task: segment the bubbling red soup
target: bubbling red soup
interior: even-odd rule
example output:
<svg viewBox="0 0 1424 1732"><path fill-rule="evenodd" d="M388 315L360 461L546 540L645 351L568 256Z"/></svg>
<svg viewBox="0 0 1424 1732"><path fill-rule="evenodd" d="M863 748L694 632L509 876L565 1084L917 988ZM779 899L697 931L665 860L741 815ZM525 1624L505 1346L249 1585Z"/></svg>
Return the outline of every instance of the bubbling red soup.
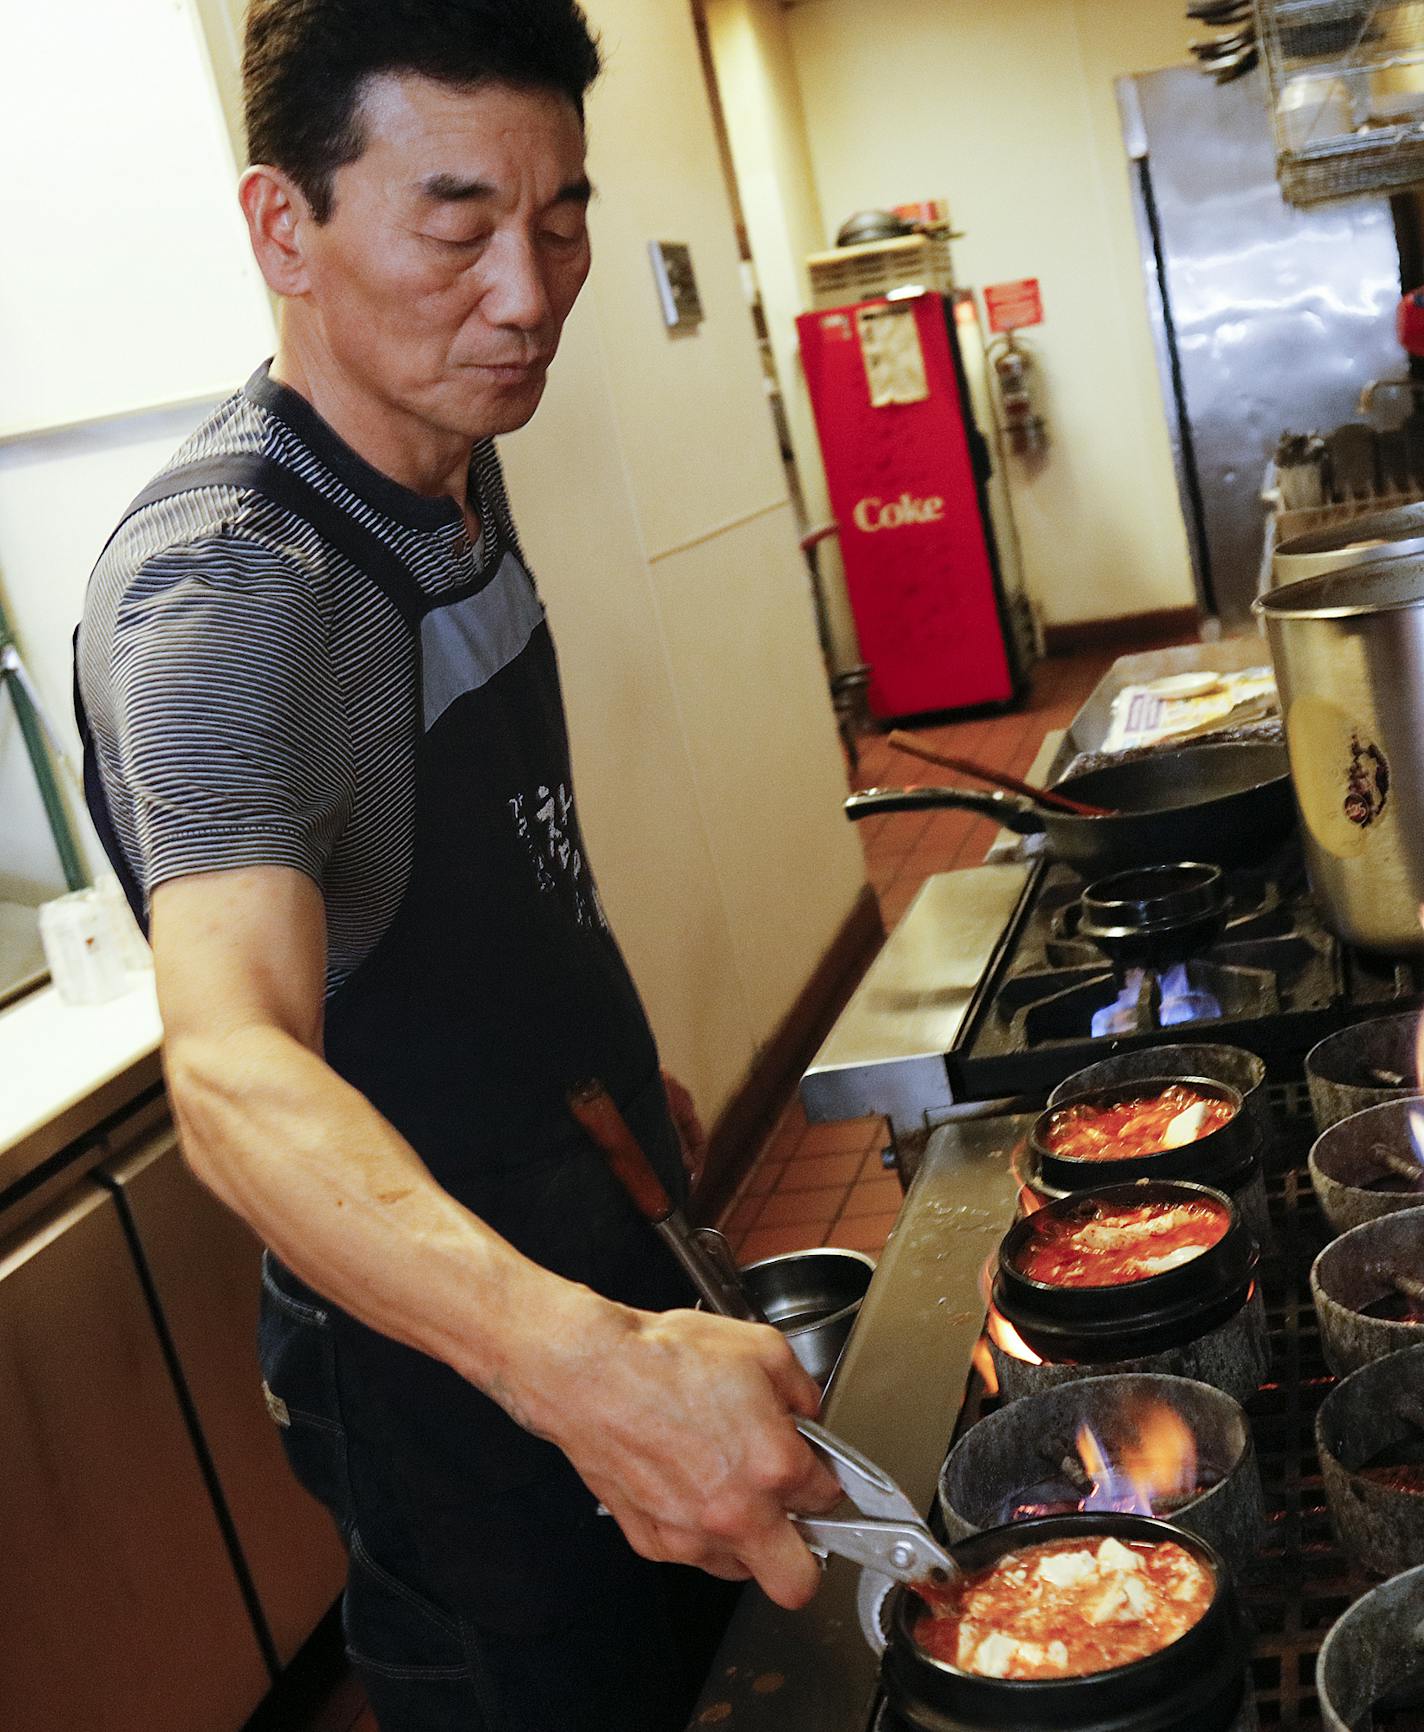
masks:
<svg viewBox="0 0 1424 1732"><path fill-rule="evenodd" d="M1122 1285L1160 1275L1203 1254L1226 1235L1231 1221L1226 1207L1210 1199L1096 1203L1067 1214L1039 1210L1032 1218L1033 1232L1013 1256L1019 1273L1047 1285L1076 1288Z"/></svg>
<svg viewBox="0 0 1424 1732"><path fill-rule="evenodd" d="M1054 1155L1066 1159L1107 1162L1145 1157L1197 1141L1218 1130L1236 1115L1232 1102L1203 1093L1187 1084L1173 1084L1162 1091L1109 1104L1076 1103L1062 1108L1051 1116L1044 1146Z"/></svg>
<svg viewBox="0 0 1424 1732"><path fill-rule="evenodd" d="M915 1641L924 1653L974 1675L1010 1679L1055 1679L1093 1674L1143 1659L1178 1640L1206 1614L1216 1589L1213 1571L1186 1548L1173 1542L1142 1542L1096 1536L1047 1542L1010 1552L988 1568L969 1573L943 1588L912 1626Z"/></svg>

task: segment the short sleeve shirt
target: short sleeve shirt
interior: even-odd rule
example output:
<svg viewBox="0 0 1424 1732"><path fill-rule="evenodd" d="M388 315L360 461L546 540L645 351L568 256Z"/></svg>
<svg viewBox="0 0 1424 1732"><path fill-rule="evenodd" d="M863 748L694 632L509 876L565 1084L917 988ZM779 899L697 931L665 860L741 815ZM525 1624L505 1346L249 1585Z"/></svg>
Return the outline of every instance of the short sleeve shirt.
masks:
<svg viewBox="0 0 1424 1732"><path fill-rule="evenodd" d="M396 914L410 870L414 817L413 756L419 732L417 650L408 627L378 587L298 517L249 490L214 485L145 507L121 528L91 577L79 640L79 680L115 834L145 897L166 880L198 872L258 865L287 865L308 874L323 890L328 926L328 991L336 989L374 948ZM222 455L259 453L290 469L377 535L432 599L471 583L500 542L521 558L493 443L483 441L472 452L469 496L483 528L483 545L472 546L457 502L414 494L371 466L341 440L303 397L272 380L265 366L180 447L169 469Z"/></svg>

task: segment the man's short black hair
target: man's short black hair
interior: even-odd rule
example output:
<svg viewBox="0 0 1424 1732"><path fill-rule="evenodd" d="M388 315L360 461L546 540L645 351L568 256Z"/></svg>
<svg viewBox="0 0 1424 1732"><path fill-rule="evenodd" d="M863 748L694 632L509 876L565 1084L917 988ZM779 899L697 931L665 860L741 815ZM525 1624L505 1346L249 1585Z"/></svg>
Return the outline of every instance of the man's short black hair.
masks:
<svg viewBox="0 0 1424 1732"><path fill-rule="evenodd" d="M331 215L335 170L359 157L365 145L358 109L368 81L383 73L415 73L459 88L491 83L562 92L582 114L585 94L600 72L600 50L577 0L250 0L243 57L243 84L249 160L282 168L299 185L320 223Z"/></svg>

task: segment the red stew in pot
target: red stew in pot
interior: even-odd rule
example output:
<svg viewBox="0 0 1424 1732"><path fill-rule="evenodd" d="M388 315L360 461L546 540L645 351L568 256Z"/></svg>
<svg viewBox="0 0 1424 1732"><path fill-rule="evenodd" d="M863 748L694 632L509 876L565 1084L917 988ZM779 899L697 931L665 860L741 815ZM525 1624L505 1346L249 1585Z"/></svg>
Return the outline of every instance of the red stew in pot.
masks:
<svg viewBox="0 0 1424 1732"><path fill-rule="evenodd" d="M967 1574L944 1589L914 1624L913 1636L924 1653L974 1675L1013 1679L1051 1679L1091 1674L1139 1660L1169 1645L1191 1629L1208 1611L1216 1587L1213 1573L1205 1563L1177 1543L1128 1541L1093 1536L1047 1542L1008 1553L989 1568Z"/></svg>
<svg viewBox="0 0 1424 1732"><path fill-rule="evenodd" d="M1231 1221L1227 1210L1216 1201L1195 1198L1178 1202L1099 1203L1086 1210L1063 1216L1041 1211L1032 1217L1034 1231L1013 1257L1021 1274L1047 1285L1078 1288L1121 1285L1159 1275L1202 1254L1225 1236Z"/></svg>
<svg viewBox="0 0 1424 1732"><path fill-rule="evenodd" d="M1144 1157L1199 1140L1227 1124L1237 1111L1230 1101L1208 1095L1185 1084L1173 1084L1161 1092L1102 1105L1084 1102L1066 1106L1052 1115L1044 1142L1054 1156L1087 1161L1112 1161Z"/></svg>

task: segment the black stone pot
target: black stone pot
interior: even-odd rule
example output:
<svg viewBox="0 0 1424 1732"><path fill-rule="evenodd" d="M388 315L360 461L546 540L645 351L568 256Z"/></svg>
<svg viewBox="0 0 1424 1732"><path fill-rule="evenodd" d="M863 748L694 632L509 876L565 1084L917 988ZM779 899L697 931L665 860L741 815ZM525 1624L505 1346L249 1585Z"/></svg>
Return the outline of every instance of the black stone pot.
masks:
<svg viewBox="0 0 1424 1732"><path fill-rule="evenodd" d="M1081 900L1078 933L1093 942L1117 967L1154 967L1178 963L1208 947L1225 928L1229 912L1229 900L1221 867L1207 863L1188 862L1149 866L1089 883Z"/></svg>
<svg viewBox="0 0 1424 1732"><path fill-rule="evenodd" d="M1105 1185L1139 1179L1184 1179L1228 1192L1241 1191L1260 1170L1261 1137L1253 1116L1243 1110L1242 1096L1228 1084L1199 1076L1157 1076L1090 1089L1058 1100L1037 1119L1030 1133L1030 1146L1039 1173L1046 1184L1065 1193L1098 1189ZM1077 1106L1104 1108L1162 1093L1174 1086L1188 1087L1199 1095L1231 1106L1232 1118L1207 1135L1179 1147L1116 1160L1086 1160L1052 1152L1048 1142L1051 1125L1059 1113Z"/></svg>
<svg viewBox="0 0 1424 1732"><path fill-rule="evenodd" d="M889 1727L895 1732L1225 1732L1252 1723L1247 1678L1249 1639L1227 1569L1206 1542L1150 1518L1122 1515L1068 1515L985 1530L952 1547L955 1558L966 1571L987 1567L1009 1551L1052 1540L1113 1536L1123 1541L1176 1542L1204 1562L1216 1578L1216 1593L1205 1615L1191 1630L1156 1654L1112 1670L1064 1680L1007 1680L974 1676L924 1654L910 1633L921 1604L908 1590L897 1590L887 1607L888 1644L881 1664Z"/></svg>
<svg viewBox="0 0 1424 1732"><path fill-rule="evenodd" d="M993 1304L1032 1350L1047 1360L1092 1363L1142 1358L1198 1338L1226 1321L1246 1304L1260 1255L1235 1203L1221 1191L1183 1181L1147 1181L1103 1187L1052 1203L1014 1225L1001 1242L992 1292ZM1216 1244L1177 1268L1139 1280L1115 1285L1074 1288L1048 1285L1023 1274L1015 1265L1016 1256L1034 1235L1039 1218L1087 1218L1096 1204L1169 1203L1210 1199L1229 1212L1227 1232Z"/></svg>
<svg viewBox="0 0 1424 1732"><path fill-rule="evenodd" d="M1253 1118L1268 1154L1273 1144L1274 1128L1266 1085L1266 1066L1258 1056L1243 1049L1217 1044L1192 1042L1119 1052L1069 1075L1049 1094L1047 1104L1053 1108L1087 1091L1131 1080L1156 1078L1164 1074L1175 1077L1203 1077L1235 1087Z"/></svg>

